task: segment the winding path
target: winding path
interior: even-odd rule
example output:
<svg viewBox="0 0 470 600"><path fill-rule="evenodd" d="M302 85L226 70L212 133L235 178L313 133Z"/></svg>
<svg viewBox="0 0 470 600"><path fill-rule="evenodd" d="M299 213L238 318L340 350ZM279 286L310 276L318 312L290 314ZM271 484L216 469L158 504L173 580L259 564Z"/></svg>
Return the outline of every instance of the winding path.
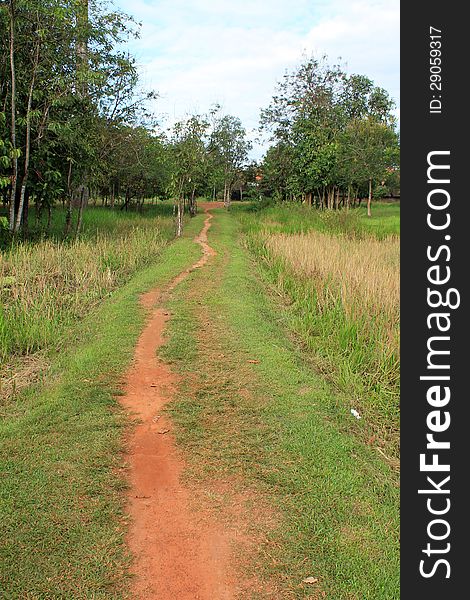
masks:
<svg viewBox="0 0 470 600"><path fill-rule="evenodd" d="M142 296L142 303L152 313L136 347L133 365L127 374L122 406L139 420L129 440L128 460L130 467L129 510L132 521L128 537L128 545L134 557L132 597L144 600L223 600L232 598L229 572L230 556L230 543L225 531L205 515L196 514L189 509L189 493L180 480L183 464L176 450L169 420L162 412L162 408L173 396L177 379L167 364L157 357L158 348L164 343L163 331L170 314L163 307L154 307L163 303L174 288L187 277L192 270L203 267L215 252L207 242L207 232L211 225L212 215L208 212L213 205L203 205L207 216L202 230L195 240L203 250L203 256L189 268L183 271L164 290L156 289Z"/></svg>

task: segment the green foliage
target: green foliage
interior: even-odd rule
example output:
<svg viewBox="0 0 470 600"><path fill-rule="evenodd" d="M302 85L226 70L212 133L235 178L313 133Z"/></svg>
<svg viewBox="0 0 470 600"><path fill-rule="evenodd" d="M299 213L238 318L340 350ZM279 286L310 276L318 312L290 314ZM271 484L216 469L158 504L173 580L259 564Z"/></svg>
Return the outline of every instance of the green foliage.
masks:
<svg viewBox="0 0 470 600"><path fill-rule="evenodd" d="M223 198L226 204L230 204L232 190L236 184L240 188L253 178L249 175L250 167L246 165L248 157L248 153L252 146L251 142L247 138L246 131L239 118L232 115L221 115L220 106L215 105L210 112L209 119L211 126L208 143L208 163L212 172L209 182L215 192L223 188Z"/></svg>
<svg viewBox="0 0 470 600"><path fill-rule="evenodd" d="M365 119L351 121L341 134L338 158L340 165L340 172L343 179L349 185L359 186L362 182L369 180L379 183L387 179L387 170L396 169L398 164L399 157L398 142L396 134L391 128L384 124L380 123L370 117Z"/></svg>
<svg viewBox="0 0 470 600"><path fill-rule="evenodd" d="M246 165L248 153L251 144L246 138L246 133L239 119L233 116L220 114L220 107L216 106L206 115L193 115L175 124L168 144L166 148L168 157L167 168L171 174L169 190L174 198L187 199L191 208L194 198L199 195L216 195L223 188L226 200L235 184L241 189L254 179L255 170Z"/></svg>
<svg viewBox="0 0 470 600"><path fill-rule="evenodd" d="M0 112L0 189L7 187L10 183L9 170L11 166L12 150L10 141L7 139L8 133L6 126L6 116L4 112Z"/></svg>
<svg viewBox="0 0 470 600"><path fill-rule="evenodd" d="M281 199L295 199L315 195L320 206L331 208L336 205L335 195L339 189L342 195L351 194L351 186L356 197L370 178L377 184L386 178L387 173L398 170L398 139L394 129L395 122L391 113L393 103L384 89L376 87L370 79L361 75L347 75L339 65L330 66L324 56L321 60L310 58L296 70L286 74L268 108L262 111L261 122L264 129L271 131L275 145L267 152L262 169L264 177L261 187L265 193L274 194Z"/></svg>
<svg viewBox="0 0 470 600"><path fill-rule="evenodd" d="M197 190L202 190L205 183L205 178L207 174L207 140L206 136L209 125L204 116L194 115L183 121L178 122L174 125L173 132L171 150L173 161L172 191L174 196L178 198L187 198L194 195Z"/></svg>
<svg viewBox="0 0 470 600"><path fill-rule="evenodd" d="M295 203L275 203L273 199L263 198L262 201L243 206L238 206L234 209L244 228L249 232L254 234L264 231L271 233L287 233L291 234L306 233L313 230L343 235L354 238L361 239L372 234L379 239L383 239L389 236L400 236L400 204L396 202L392 203L374 202L373 207L373 217L368 219L365 206L355 210L321 211L312 211L306 206ZM258 212L256 219L246 218L245 213Z"/></svg>
<svg viewBox="0 0 470 600"><path fill-rule="evenodd" d="M221 164L226 181L232 184L235 178L237 170L241 168L247 159L248 152L251 148L251 144L246 138L246 132L239 118L230 115L220 116L215 113L213 130L210 137L210 150L218 156Z"/></svg>
<svg viewBox="0 0 470 600"><path fill-rule="evenodd" d="M135 62L122 48L122 44L138 31L133 20L120 11L110 9L108 3L100 1L66 0L58 3L54 0L17 0L3 7L0 22L0 104L9 116L14 100L16 104L16 118L15 131L10 118L0 115L0 186L10 187L12 171L11 159L18 156L18 187L26 184L26 204L32 197L45 208L52 207L58 199L76 200L79 188L108 189L114 184L114 196L118 196L120 185L136 196L142 192L135 183L143 171L146 175L143 189L154 191L156 174L153 168L155 156L150 156L154 141L149 129L143 134L140 129L150 124L145 101L155 95L136 93L137 77ZM16 95L12 98L9 46L10 40L14 47ZM7 147L14 133L16 137L16 148ZM28 150L31 159L27 166ZM142 168L134 169L136 163Z"/></svg>
<svg viewBox="0 0 470 600"><path fill-rule="evenodd" d="M279 141L268 149L265 156L262 169L263 177L260 183L260 190L265 196L273 195L277 200L292 199L292 192L297 187L295 173L293 173L292 164L294 156L294 150L293 145L287 142Z"/></svg>

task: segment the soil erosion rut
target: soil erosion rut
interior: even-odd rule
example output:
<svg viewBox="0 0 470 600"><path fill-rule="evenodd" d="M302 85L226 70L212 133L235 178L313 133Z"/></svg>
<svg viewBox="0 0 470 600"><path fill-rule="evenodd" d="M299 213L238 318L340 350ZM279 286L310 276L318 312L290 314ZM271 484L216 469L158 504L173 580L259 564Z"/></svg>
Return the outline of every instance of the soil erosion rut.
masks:
<svg viewBox="0 0 470 600"><path fill-rule="evenodd" d="M128 459L130 466L129 510L132 520L127 542L134 557L132 592L134 598L150 600L223 600L232 598L228 572L229 562L229 540L223 529L209 518L189 510L189 493L179 481L183 465L176 451L169 420L161 411L165 403L171 400L175 387L176 377L165 363L157 357L157 351L163 342L163 329L169 317L164 307L153 308L157 302L164 303L166 297L192 270L203 266L215 252L207 243L207 234L212 216L206 207L206 220L202 230L195 240L203 248L203 256L193 266L179 274L165 290L152 290L142 297L143 304L153 312L137 344L133 364L127 375L124 395L121 400L124 407L139 420L130 438Z"/></svg>

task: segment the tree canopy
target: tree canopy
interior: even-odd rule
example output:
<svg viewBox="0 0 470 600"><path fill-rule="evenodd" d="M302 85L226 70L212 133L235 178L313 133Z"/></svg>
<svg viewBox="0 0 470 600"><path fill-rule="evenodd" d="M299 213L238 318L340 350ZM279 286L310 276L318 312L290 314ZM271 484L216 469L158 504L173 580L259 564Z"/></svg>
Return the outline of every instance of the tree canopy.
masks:
<svg viewBox="0 0 470 600"><path fill-rule="evenodd" d="M325 57L319 60L314 58L306 60L297 70L286 74L278 85L277 92L270 104L261 114L262 128L270 132L273 145L267 152L264 163L264 189L282 200L303 198L309 203L315 202L322 207L333 208L350 198L351 190L357 197L369 183L378 184L385 181L390 173L398 168L398 142L392 110L394 105L386 91L374 85L370 79L361 75L347 75L339 65L330 66Z"/></svg>

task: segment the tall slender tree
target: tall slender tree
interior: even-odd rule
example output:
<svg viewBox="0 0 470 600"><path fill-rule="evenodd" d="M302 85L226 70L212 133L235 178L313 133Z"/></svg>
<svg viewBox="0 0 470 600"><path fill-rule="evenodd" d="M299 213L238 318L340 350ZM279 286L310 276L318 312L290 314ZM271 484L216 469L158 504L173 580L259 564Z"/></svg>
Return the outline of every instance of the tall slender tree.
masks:
<svg viewBox="0 0 470 600"><path fill-rule="evenodd" d="M246 162L248 158L248 153L252 146L251 142L247 138L246 132L239 118L231 115L226 115L215 119L214 127L210 137L210 149L218 159L223 173L224 187L224 203L227 208L230 208L231 200L232 188L237 176L237 173Z"/></svg>
<svg viewBox="0 0 470 600"><path fill-rule="evenodd" d="M15 0L10 0L8 5L9 9L9 33L10 81L10 115L11 119L10 124L11 154L12 158L11 163L12 167L11 180L10 200L9 223L9 229L13 232L15 228L15 211L16 195L18 172L18 157L16 129L16 102L17 98L16 87L15 45L16 38L15 34L16 22L16 10Z"/></svg>

